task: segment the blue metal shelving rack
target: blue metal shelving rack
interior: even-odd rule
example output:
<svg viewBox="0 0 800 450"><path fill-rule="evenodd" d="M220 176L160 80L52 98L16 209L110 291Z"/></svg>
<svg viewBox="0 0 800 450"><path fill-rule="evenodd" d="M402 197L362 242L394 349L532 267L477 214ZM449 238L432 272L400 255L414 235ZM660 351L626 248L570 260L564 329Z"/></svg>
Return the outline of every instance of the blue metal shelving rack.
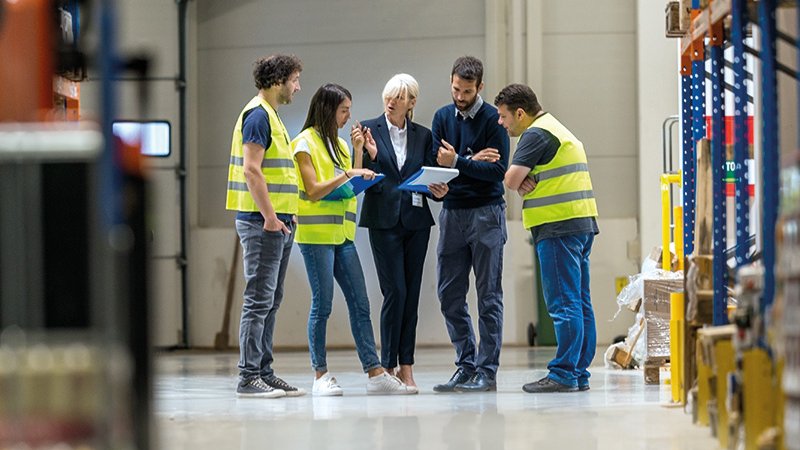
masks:
<svg viewBox="0 0 800 450"><path fill-rule="evenodd" d="M776 43L777 33L775 16L776 0L759 0L758 5L758 18L761 35L761 50L760 54L762 63L761 76L762 108L762 138L761 142L762 164L761 182L763 187L762 216L764 279L764 287L760 309L762 313L773 304L775 289L775 228L777 221L779 198L779 178L778 117L777 96Z"/></svg>
<svg viewBox="0 0 800 450"><path fill-rule="evenodd" d="M761 99L760 181L761 189L761 236L764 271L764 288L759 311L764 312L772 305L775 296L776 228L779 209L780 164L777 77L779 71L800 81L800 74L777 61L776 41L780 39L799 49L800 38L790 38L776 28L777 0L761 0L754 2L757 7L757 17L749 17L748 0L712 0L708 7L700 8L700 0L693 0L691 26L682 43L681 71L683 143L684 249L686 256L694 252L694 240L696 168L695 143L706 136L705 78L711 84L711 133L714 215L714 325L726 323L727 274L726 247L727 227L725 185L724 95L727 90L733 97L733 155L735 183L735 259L737 268L747 264L751 238L749 178L746 164L749 154L748 95L746 81L748 77L745 54L749 53L760 59L761 81L757 88ZM733 85L726 85L724 77L724 20L730 14L731 19L729 43L733 50L733 59L730 65L733 76ZM745 42L748 22L759 27L760 34L760 50L751 49ZM705 66L707 56L711 63L711 71L706 75ZM705 52L705 42L708 37L709 52ZM800 8L798 8L798 24L800 24Z"/></svg>
<svg viewBox="0 0 800 450"><path fill-rule="evenodd" d="M725 190L725 171L726 157L725 153L724 100L724 61L723 46L724 34L722 22L711 25L710 41L711 83L711 156L712 172L713 216L713 325L717 326L727 324L727 292L728 280L725 253L727 245L727 202Z"/></svg>
<svg viewBox="0 0 800 450"><path fill-rule="evenodd" d="M734 78L733 82L734 138L735 202L736 246L735 255L737 268L747 263L748 245L744 244L749 237L750 205L749 201L748 172L745 162L748 157L749 139L748 141L747 108L748 96L745 81L747 77L744 41L746 36L747 16L746 0L733 0L732 11L731 39L733 51L732 69Z"/></svg>

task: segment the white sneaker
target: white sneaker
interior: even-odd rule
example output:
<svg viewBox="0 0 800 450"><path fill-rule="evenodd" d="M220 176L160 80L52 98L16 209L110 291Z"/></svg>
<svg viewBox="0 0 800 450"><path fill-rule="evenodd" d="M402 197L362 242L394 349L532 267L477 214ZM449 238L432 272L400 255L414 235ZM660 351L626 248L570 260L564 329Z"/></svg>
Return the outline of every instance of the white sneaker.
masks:
<svg viewBox="0 0 800 450"><path fill-rule="evenodd" d="M312 394L316 396L343 396L343 389L338 385L337 380L328 371L321 377L313 381Z"/></svg>
<svg viewBox="0 0 800 450"><path fill-rule="evenodd" d="M367 395L406 395L418 393L418 389L415 387L408 386L396 377L385 372L380 375L368 378L367 389Z"/></svg>

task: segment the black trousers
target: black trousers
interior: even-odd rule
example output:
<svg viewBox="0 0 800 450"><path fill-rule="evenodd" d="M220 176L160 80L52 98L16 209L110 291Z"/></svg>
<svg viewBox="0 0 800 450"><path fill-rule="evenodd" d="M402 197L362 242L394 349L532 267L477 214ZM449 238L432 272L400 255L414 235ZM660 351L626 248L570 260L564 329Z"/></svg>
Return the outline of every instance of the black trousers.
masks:
<svg viewBox="0 0 800 450"><path fill-rule="evenodd" d="M395 368L397 364L410 365L414 363L414 356L419 299L424 263L430 235L430 228L419 230L407 230L399 222L396 227L387 230L369 229L369 237L383 299L380 324L381 344L381 365L386 368Z"/></svg>

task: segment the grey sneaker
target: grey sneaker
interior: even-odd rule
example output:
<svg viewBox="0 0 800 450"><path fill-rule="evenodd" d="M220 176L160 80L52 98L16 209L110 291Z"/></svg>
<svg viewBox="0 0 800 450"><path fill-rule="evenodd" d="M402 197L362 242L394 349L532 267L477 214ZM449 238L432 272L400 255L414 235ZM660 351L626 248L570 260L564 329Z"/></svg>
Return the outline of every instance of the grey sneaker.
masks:
<svg viewBox="0 0 800 450"><path fill-rule="evenodd" d="M274 375L270 377L262 378L265 383L274 389L281 390L285 391L287 397L292 397L301 396L306 394L306 391L304 389L293 386L289 384L280 378Z"/></svg>
<svg viewBox="0 0 800 450"><path fill-rule="evenodd" d="M245 380L240 381L237 387L237 396L241 397L264 398L279 398L287 395L285 391L281 389L276 389L266 384L260 377L256 376Z"/></svg>

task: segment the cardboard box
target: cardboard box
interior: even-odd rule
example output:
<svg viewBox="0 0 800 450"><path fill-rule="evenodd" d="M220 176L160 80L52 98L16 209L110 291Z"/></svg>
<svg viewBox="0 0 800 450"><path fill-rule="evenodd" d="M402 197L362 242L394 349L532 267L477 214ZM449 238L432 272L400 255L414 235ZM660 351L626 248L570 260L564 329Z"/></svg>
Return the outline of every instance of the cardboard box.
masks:
<svg viewBox="0 0 800 450"><path fill-rule="evenodd" d="M644 297L642 306L646 323L645 335L646 343L645 362L650 363L666 362L670 356L670 293L684 291L683 279L645 279L643 289Z"/></svg>
<svg viewBox="0 0 800 450"><path fill-rule="evenodd" d="M680 20L680 5L679 1L671 1L666 4L665 13L666 18L665 23L665 33L666 37L682 37L688 30L688 28L682 28L683 23Z"/></svg>

